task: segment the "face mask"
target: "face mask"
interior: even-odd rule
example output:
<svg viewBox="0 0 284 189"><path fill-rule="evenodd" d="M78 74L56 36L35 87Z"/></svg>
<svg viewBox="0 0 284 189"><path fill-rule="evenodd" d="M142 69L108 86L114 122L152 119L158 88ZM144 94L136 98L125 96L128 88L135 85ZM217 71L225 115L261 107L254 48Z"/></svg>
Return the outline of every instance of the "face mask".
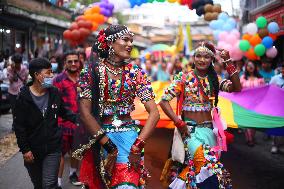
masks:
<svg viewBox="0 0 284 189"><path fill-rule="evenodd" d="M58 65L57 63L51 63L52 67L52 71L54 72L57 71Z"/></svg>
<svg viewBox="0 0 284 189"><path fill-rule="evenodd" d="M53 77L48 77L44 78L44 79L42 84L41 84L43 88L49 88L53 86L52 84L53 82Z"/></svg>

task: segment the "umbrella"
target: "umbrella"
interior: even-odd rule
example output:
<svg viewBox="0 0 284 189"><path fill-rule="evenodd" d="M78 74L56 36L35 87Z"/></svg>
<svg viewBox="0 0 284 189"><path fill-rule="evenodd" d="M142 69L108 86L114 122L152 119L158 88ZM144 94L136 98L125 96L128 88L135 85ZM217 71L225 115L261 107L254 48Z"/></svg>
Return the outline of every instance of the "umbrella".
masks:
<svg viewBox="0 0 284 189"><path fill-rule="evenodd" d="M152 46L149 48L150 53L151 52L156 51L170 51L171 47L169 45L163 44L156 44Z"/></svg>

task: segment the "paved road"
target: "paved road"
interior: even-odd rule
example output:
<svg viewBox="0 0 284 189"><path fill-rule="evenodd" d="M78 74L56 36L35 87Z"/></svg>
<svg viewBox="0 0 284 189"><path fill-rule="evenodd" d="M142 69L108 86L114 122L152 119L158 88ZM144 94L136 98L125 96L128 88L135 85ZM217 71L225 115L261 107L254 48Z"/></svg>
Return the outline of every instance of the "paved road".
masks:
<svg viewBox="0 0 284 189"><path fill-rule="evenodd" d="M262 140L262 133L257 132L257 144L254 148L249 147L244 144L244 135L235 133L235 141L229 148L229 152L223 154L222 157L223 162L226 167L231 173L233 181L233 185L235 189L284 189L284 155L282 154L274 155L270 154L270 142ZM150 171L152 176L146 189L166 189L166 187L162 187L159 181L160 176L164 163L166 160L168 155L170 143L173 133L171 130L163 129L157 129L150 139L147 143L145 152L146 154L146 165ZM32 188L31 183L23 164L23 161L20 154L18 153L0 168L0 189L27 189ZM67 178L67 169L65 169L64 180L64 188L69 189L73 189L77 188L70 185Z"/></svg>

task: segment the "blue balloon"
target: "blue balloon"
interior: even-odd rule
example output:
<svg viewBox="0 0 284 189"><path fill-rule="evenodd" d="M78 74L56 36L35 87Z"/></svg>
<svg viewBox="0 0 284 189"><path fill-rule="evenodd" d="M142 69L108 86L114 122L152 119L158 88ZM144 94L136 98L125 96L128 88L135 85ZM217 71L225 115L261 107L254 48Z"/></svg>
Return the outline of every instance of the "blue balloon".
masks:
<svg viewBox="0 0 284 189"><path fill-rule="evenodd" d="M230 18L225 22L228 23L234 28L236 28L237 24L234 18Z"/></svg>
<svg viewBox="0 0 284 189"><path fill-rule="evenodd" d="M234 29L234 28L230 23L226 23L222 26L222 30L226 31L230 31Z"/></svg>
<svg viewBox="0 0 284 189"><path fill-rule="evenodd" d="M136 3L136 0L129 0L130 6L131 8L135 7Z"/></svg>
<svg viewBox="0 0 284 189"><path fill-rule="evenodd" d="M224 21L228 20L229 19L229 15L226 13L223 12L219 14L218 17L218 21L220 19Z"/></svg>
<svg viewBox="0 0 284 189"><path fill-rule="evenodd" d="M217 20L213 20L209 23L209 27L214 30L217 29L216 24Z"/></svg>
<svg viewBox="0 0 284 189"><path fill-rule="evenodd" d="M266 48L267 49L271 48L273 45L273 39L271 37L267 36L262 39L262 43Z"/></svg>
<svg viewBox="0 0 284 189"><path fill-rule="evenodd" d="M268 24L268 28L267 26L269 32L273 34L278 32L279 30L279 26L276 22L272 22Z"/></svg>
<svg viewBox="0 0 284 189"><path fill-rule="evenodd" d="M223 30L223 25L226 23L222 20L217 20L216 23L216 29Z"/></svg>
<svg viewBox="0 0 284 189"><path fill-rule="evenodd" d="M221 32L221 30L214 30L213 33L214 39L218 41L219 39L219 35Z"/></svg>

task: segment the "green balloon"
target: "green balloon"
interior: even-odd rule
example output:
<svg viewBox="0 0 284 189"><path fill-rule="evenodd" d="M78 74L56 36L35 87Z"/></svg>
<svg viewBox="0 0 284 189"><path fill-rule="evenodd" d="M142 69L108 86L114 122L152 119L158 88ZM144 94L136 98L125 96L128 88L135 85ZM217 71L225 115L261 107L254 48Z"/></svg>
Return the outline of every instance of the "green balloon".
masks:
<svg viewBox="0 0 284 189"><path fill-rule="evenodd" d="M152 3L156 0L148 0L148 3Z"/></svg>
<svg viewBox="0 0 284 189"><path fill-rule="evenodd" d="M259 44L255 46L254 51L257 56L263 56L265 53L266 49L264 45L263 44Z"/></svg>
<svg viewBox="0 0 284 189"><path fill-rule="evenodd" d="M249 41L245 40L241 40L239 44L239 47L241 51L245 52L249 50L250 49L250 45Z"/></svg>
<svg viewBox="0 0 284 189"><path fill-rule="evenodd" d="M261 16L256 19L256 24L258 27L259 28L265 28L267 25L267 19L265 17Z"/></svg>
<svg viewBox="0 0 284 189"><path fill-rule="evenodd" d="M165 0L155 0L158 2L165 2Z"/></svg>

